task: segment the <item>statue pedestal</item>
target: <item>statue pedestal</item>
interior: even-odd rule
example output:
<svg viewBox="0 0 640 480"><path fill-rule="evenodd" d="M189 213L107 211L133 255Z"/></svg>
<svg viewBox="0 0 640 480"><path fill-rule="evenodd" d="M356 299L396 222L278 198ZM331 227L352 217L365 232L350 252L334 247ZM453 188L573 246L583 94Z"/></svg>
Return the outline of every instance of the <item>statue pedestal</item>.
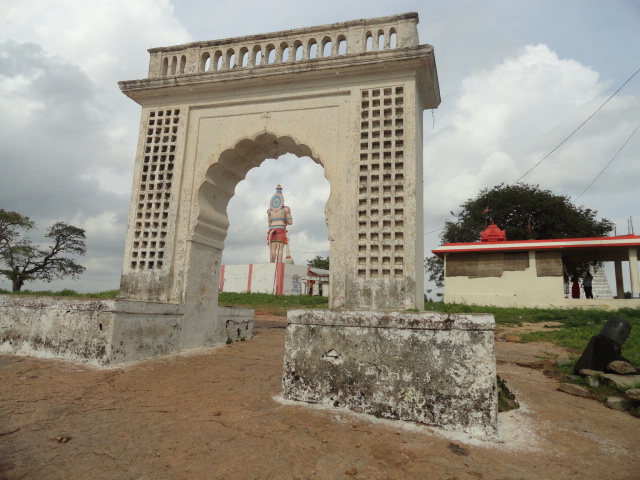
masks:
<svg viewBox="0 0 640 480"><path fill-rule="evenodd" d="M497 390L493 331L495 326L493 316L486 314L446 314L430 312L397 312L296 310L289 311L286 335L283 384L284 397L288 399L336 406L383 417L417 422L476 435L493 436L497 434Z"/></svg>

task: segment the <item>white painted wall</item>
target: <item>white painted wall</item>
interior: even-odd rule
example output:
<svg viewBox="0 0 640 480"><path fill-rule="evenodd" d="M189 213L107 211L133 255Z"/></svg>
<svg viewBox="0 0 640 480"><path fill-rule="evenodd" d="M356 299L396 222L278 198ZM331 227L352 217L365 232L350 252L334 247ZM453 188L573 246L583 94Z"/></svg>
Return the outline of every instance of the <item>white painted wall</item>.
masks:
<svg viewBox="0 0 640 480"><path fill-rule="evenodd" d="M249 279L249 272L251 271L251 280L250 291L254 293L262 293L275 294L276 292L278 279L276 273L276 263L268 263L266 264L240 265L225 265L223 275L221 291L242 293L248 291ZM308 276L309 268L308 266L284 264L284 274L282 280L282 293L285 295L294 295L307 294L306 287L306 283L302 278Z"/></svg>
<svg viewBox="0 0 640 480"><path fill-rule="evenodd" d="M449 303L462 303L482 305L509 306L526 306L555 304L564 300L563 277L537 277L535 264L523 271L504 271L501 277L492 277L472 278L460 276L445 278L445 289L444 302Z"/></svg>
<svg viewBox="0 0 640 480"><path fill-rule="evenodd" d="M538 277L536 271L535 256L530 256L530 267L522 271L504 271L501 277L493 277L471 278L462 276L450 277L445 277L445 285L444 302L481 305L504 307L573 308L616 310L622 308L637 308L640 304L639 299L626 299L596 298L592 300L583 298L577 299L565 298L564 291L563 277Z"/></svg>
<svg viewBox="0 0 640 480"><path fill-rule="evenodd" d="M251 288L251 292L258 293L264 293L275 294L276 284L275 278L276 274L276 263L270 263L268 264L254 264L253 267ZM225 291L230 291L225 287ZM246 288L242 291L246 291Z"/></svg>
<svg viewBox="0 0 640 480"><path fill-rule="evenodd" d="M221 279L222 286L221 291L242 293L247 291L249 267L249 265L224 265L223 279Z"/></svg>

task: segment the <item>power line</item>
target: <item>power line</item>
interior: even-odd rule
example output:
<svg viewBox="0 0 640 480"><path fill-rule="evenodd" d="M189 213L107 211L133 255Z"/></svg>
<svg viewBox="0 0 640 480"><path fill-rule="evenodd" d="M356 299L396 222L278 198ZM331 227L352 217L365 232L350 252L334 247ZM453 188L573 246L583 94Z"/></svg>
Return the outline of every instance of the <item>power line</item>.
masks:
<svg viewBox="0 0 640 480"><path fill-rule="evenodd" d="M603 103L581 124L568 136L559 144L532 167L528 170L514 182L512 184L518 183L521 180L557 150L576 133L594 116L628 83L640 72L640 67ZM597 179L613 161L638 129L638 126L616 154L598 175L576 199L577 200ZM443 230L444 226L430 231L424 233L424 236Z"/></svg>
<svg viewBox="0 0 640 480"><path fill-rule="evenodd" d="M444 229L444 227L441 227L436 229L425 233L423 234L425 235L437 232Z"/></svg>
<svg viewBox="0 0 640 480"><path fill-rule="evenodd" d="M300 251L290 250L291 253L313 253L317 254L322 253L327 253L331 252L329 250L325 251Z"/></svg>
<svg viewBox="0 0 640 480"><path fill-rule="evenodd" d="M638 125L624 143L616 153L613 157L600 172L588 186L576 197L574 201L577 201L595 182L610 165L630 140L640 127L640 122Z"/></svg>
<svg viewBox="0 0 640 480"><path fill-rule="evenodd" d="M594 116L626 85L634 76L640 72L640 67L620 87L595 111L566 138L550 152L546 155L532 167L528 170L520 177L516 180L513 184L517 183L545 160L558 149L577 132Z"/></svg>

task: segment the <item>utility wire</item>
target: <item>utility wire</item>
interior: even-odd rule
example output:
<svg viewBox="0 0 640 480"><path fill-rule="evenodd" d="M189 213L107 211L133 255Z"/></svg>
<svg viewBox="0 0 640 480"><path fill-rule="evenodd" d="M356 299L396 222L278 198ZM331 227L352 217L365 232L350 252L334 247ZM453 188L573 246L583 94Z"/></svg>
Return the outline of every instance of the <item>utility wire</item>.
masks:
<svg viewBox="0 0 640 480"><path fill-rule="evenodd" d="M331 252L329 250L325 251L300 251L290 250L291 253L317 253L315 254L323 253L327 253Z"/></svg>
<svg viewBox="0 0 640 480"><path fill-rule="evenodd" d="M514 182L512 184L518 183L521 180L551 155L576 133L594 116L628 83L640 72L640 67L595 111L567 137L558 145L544 157L528 170ZM577 200L597 179L612 162L618 154L638 129L637 127L621 148L595 179L589 185L576 199ZM437 232L444 229L443 227L424 233L425 236L429 234Z"/></svg>
<svg viewBox="0 0 640 480"><path fill-rule="evenodd" d="M634 76L640 72L640 68L635 71L627 81L626 81L594 112L567 137L558 145L550 152L546 155L532 167L516 180L513 184L517 183L545 160L558 149L577 132L594 116L626 85Z"/></svg>
<svg viewBox="0 0 640 480"><path fill-rule="evenodd" d="M594 183L610 165L630 140L640 127L640 122L631 134L620 148L613 157L588 186L575 198L574 202L578 200Z"/></svg>

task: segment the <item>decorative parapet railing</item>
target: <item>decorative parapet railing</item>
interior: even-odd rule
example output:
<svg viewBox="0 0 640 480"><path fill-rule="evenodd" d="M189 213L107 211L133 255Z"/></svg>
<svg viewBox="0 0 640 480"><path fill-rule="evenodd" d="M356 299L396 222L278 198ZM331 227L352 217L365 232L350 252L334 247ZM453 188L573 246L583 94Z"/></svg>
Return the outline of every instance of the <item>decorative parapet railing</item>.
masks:
<svg viewBox="0 0 640 480"><path fill-rule="evenodd" d="M149 49L151 55L148 78L173 77L192 74L212 74L243 69L251 70L265 66L285 65L303 62L311 62L326 58L357 55L373 52L414 47L418 46L418 34L417 30L418 14L414 12L392 16L359 20L320 26L249 36Z"/></svg>

